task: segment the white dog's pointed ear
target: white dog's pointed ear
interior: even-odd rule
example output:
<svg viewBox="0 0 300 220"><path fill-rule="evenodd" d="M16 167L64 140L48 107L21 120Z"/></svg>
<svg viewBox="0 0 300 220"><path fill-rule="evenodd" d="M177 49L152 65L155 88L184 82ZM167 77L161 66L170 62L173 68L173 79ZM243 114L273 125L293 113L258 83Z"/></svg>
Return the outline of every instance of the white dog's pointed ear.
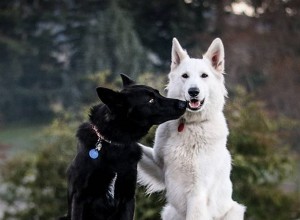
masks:
<svg viewBox="0 0 300 220"><path fill-rule="evenodd" d="M172 51L171 58L172 56L171 65L171 70L172 70L178 66L184 58L189 57L187 53L181 46L176 38L173 38L172 45Z"/></svg>
<svg viewBox="0 0 300 220"><path fill-rule="evenodd" d="M220 73L224 73L225 64L224 55L224 47L222 42L220 38L216 38L212 43L205 54L204 53L204 58L207 58L211 63L214 68Z"/></svg>

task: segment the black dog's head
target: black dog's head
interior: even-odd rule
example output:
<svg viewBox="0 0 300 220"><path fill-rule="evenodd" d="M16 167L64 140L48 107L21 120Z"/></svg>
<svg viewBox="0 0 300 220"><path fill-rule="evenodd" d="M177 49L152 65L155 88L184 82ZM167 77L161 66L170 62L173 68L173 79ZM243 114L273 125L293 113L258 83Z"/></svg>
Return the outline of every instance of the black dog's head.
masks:
<svg viewBox="0 0 300 220"><path fill-rule="evenodd" d="M102 101L109 109L112 115L124 121L127 121L132 126L141 127L145 127L149 128L153 125L160 124L169 120L173 120L178 118L183 115L186 109L187 103L176 99L172 99L164 97L156 90L148 86L142 85L136 85L134 81L127 76L121 73L123 84L123 91L117 92L107 88L99 87L97 88L97 92L99 97Z"/></svg>

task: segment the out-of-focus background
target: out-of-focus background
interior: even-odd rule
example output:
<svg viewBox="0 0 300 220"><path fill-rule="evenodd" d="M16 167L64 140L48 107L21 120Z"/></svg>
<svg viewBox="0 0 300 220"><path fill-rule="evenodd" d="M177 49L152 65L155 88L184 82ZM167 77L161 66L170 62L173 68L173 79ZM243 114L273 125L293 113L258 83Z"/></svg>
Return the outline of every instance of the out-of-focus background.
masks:
<svg viewBox="0 0 300 220"><path fill-rule="evenodd" d="M201 57L215 37L221 37L225 45L226 67L226 83L229 93L225 111L231 133L229 137L228 146L233 156L232 178L234 186L234 198L248 207L246 216L247 220L300 220L300 176L299 172L300 132L300 0L155 0L149 1L123 0L1 0L0 5L0 220L48 220L64 214L66 210L66 169L76 151L75 131L78 125L87 119L89 106L99 102L94 88L100 85L121 90L120 72L126 73L137 81L164 90L170 63L172 38L176 36L192 57ZM144 195L144 188L137 188L136 220L157 220L164 201L163 193L150 196ZM152 146L154 128L142 142Z"/></svg>

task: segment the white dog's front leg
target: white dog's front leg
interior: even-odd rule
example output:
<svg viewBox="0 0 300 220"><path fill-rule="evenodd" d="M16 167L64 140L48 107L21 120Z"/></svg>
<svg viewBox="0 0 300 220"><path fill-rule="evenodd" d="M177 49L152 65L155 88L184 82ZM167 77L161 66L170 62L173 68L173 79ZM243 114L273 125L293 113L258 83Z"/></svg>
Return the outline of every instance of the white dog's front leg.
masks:
<svg viewBox="0 0 300 220"><path fill-rule="evenodd" d="M138 182L143 185L147 185L147 192L150 193L158 191L161 191L165 189L164 178L162 169L156 161L154 155L154 153L153 148L147 147L141 144L138 144L141 146L143 153L142 159L139 161L138 166Z"/></svg>
<svg viewBox="0 0 300 220"><path fill-rule="evenodd" d="M207 195L204 193L195 193L197 194L190 195L188 198L187 205L187 209L186 220L212 220L211 216L209 216L207 204Z"/></svg>

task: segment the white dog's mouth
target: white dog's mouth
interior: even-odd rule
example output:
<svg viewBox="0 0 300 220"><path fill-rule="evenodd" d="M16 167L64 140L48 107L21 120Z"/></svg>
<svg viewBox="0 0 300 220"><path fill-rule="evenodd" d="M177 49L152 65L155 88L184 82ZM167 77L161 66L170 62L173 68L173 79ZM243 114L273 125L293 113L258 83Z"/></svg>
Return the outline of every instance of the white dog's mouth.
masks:
<svg viewBox="0 0 300 220"><path fill-rule="evenodd" d="M188 108L193 111L197 111L197 110L201 109L201 108L203 105L205 101L205 98L202 100L201 101L197 99L192 98L189 102L188 104Z"/></svg>

